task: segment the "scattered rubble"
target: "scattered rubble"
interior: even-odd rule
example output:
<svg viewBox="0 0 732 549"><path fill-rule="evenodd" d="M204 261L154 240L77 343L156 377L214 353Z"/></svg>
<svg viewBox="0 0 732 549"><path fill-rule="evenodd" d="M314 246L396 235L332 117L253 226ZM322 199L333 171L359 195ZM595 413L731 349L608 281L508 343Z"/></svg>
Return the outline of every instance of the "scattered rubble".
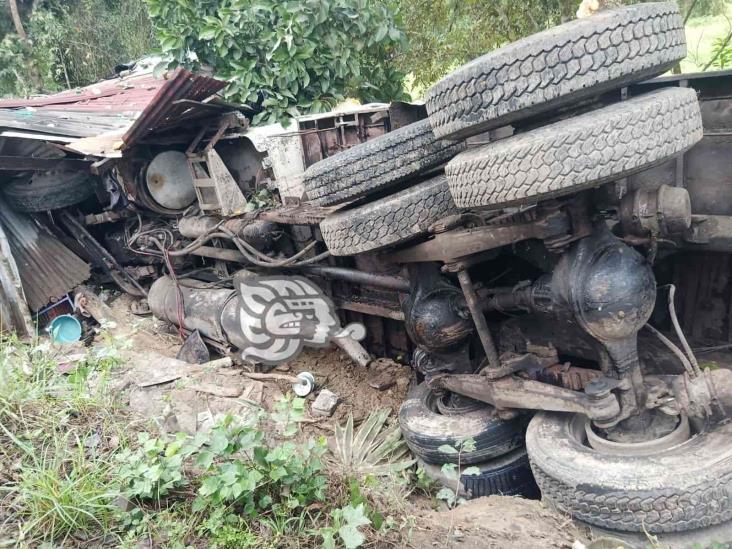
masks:
<svg viewBox="0 0 732 549"><path fill-rule="evenodd" d="M311 408L313 415L316 415L328 417L332 416L339 402L339 397L331 391L327 389L322 389L313 403Z"/></svg>

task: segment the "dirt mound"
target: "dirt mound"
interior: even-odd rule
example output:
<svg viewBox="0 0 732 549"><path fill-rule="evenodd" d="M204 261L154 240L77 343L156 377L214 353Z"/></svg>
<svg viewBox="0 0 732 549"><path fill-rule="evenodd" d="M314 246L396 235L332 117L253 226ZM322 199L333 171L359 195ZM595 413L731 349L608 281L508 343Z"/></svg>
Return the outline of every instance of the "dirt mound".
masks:
<svg viewBox="0 0 732 549"><path fill-rule="evenodd" d="M344 353L338 349L330 349L305 349L297 358L276 369L295 374L304 371L310 371L315 377L318 388L325 387L340 397L340 403L334 415L337 420L344 418L349 412L353 413L356 423L375 410L382 408L391 408L392 413L396 413L404 399L412 375L410 367L387 360L376 360L366 368L357 365ZM384 382L385 378L390 380L391 386L382 390L373 387L370 383L374 385Z"/></svg>
<svg viewBox="0 0 732 549"><path fill-rule="evenodd" d="M541 502L517 497L491 496L470 501L450 511L424 511L417 519L411 546L418 548L443 547L455 546L461 549L510 548L556 548L571 547L575 540L586 540L586 534L569 518L547 508Z"/></svg>

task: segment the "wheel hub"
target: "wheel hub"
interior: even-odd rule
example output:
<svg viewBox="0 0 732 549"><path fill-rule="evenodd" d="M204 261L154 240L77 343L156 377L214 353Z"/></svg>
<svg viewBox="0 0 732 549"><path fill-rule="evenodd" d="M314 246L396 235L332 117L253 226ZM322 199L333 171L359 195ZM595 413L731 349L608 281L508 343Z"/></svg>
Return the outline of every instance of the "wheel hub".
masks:
<svg viewBox="0 0 732 549"><path fill-rule="evenodd" d="M591 420L584 418L584 429L588 445L595 450L605 453L618 455L637 456L647 455L661 451L677 445L689 439L691 435L690 427L687 417L683 415L677 416L668 415L656 409L646 411L639 415L630 417L617 425L606 429L593 426Z"/></svg>

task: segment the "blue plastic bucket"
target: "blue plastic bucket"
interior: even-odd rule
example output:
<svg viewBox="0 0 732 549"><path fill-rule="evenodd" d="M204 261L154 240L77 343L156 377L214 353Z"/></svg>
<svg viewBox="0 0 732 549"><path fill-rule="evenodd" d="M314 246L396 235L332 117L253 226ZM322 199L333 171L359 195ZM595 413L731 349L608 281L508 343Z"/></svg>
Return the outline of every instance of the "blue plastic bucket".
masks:
<svg viewBox="0 0 732 549"><path fill-rule="evenodd" d="M79 321L72 315L60 315L52 320L49 326L48 330L52 339L56 343L72 343L80 340L82 332L82 327Z"/></svg>

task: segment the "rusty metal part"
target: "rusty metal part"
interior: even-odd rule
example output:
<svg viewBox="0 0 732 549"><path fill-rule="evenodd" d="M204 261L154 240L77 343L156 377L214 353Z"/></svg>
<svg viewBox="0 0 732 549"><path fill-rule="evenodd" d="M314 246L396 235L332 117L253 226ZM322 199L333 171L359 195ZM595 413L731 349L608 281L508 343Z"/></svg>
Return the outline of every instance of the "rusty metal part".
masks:
<svg viewBox="0 0 732 549"><path fill-rule="evenodd" d="M551 288L551 280L549 276L543 276L533 283L520 283L511 288L491 288L487 290L488 296L483 303L484 309L488 311L497 311L504 312L517 310L549 313L553 311Z"/></svg>
<svg viewBox="0 0 732 549"><path fill-rule="evenodd" d="M81 223L74 218L69 212L63 211L60 215L60 220L64 226L87 252L92 264L104 270L123 291L137 297L144 297L148 294L143 287L129 274L125 270L103 246L97 241L92 236Z"/></svg>
<svg viewBox="0 0 732 549"><path fill-rule="evenodd" d="M464 270L458 273L458 278L468 307L483 347L488 363L488 367L495 369L501 368L497 350L482 309L481 304L473 286L472 281L468 272Z"/></svg>
<svg viewBox="0 0 732 549"><path fill-rule="evenodd" d="M340 309L365 315L384 318L401 322L405 321L404 313L396 305L392 306L383 302L376 302L372 300L368 300L363 298L359 299L346 299L335 296L333 299L334 304Z"/></svg>
<svg viewBox="0 0 732 549"><path fill-rule="evenodd" d="M308 265L297 268L307 274L339 280L343 280L357 284L363 284L382 288L395 290L406 293L410 292L410 285L409 281L401 277L396 276L362 271L350 268L331 266Z"/></svg>
<svg viewBox="0 0 732 549"><path fill-rule="evenodd" d="M157 268L152 265L143 265L141 266L125 266L124 268L125 272L129 274L132 278L137 279L155 276L157 275Z"/></svg>
<svg viewBox="0 0 732 549"><path fill-rule="evenodd" d="M282 207L264 211L259 214L259 218L279 223L290 225L318 225L326 216L331 214L342 206L324 208L311 205L312 204L304 204Z"/></svg>
<svg viewBox="0 0 732 549"><path fill-rule="evenodd" d="M527 353L519 355L509 354L505 354L500 357L500 365L496 368L485 368L481 373L490 379L497 379L519 372L529 372L541 370L549 366L554 365L559 361L555 349L552 355L541 356L531 353Z"/></svg>
<svg viewBox="0 0 732 549"><path fill-rule="evenodd" d="M148 297L149 306L155 317L166 320L190 331L197 330L204 336L222 344L230 344L241 349L249 345L242 335L240 319L240 301L236 290L230 289L195 288L187 286L183 283L176 283L171 277L165 276L160 278L151 286ZM333 341L357 363L365 367L371 362L372 358L359 342L344 333L344 337L334 337Z"/></svg>
<svg viewBox="0 0 732 549"><path fill-rule="evenodd" d="M687 373L670 378L670 386L676 401L676 405L680 412L685 414L692 418L708 419L712 422L724 421L728 419L728 411L732 410L729 406L732 402L729 398L723 398L732 392L732 372L724 369L713 370L705 369L702 374L692 379Z"/></svg>
<svg viewBox="0 0 732 549"><path fill-rule="evenodd" d="M611 393L598 397L592 397L587 394L535 381L522 379L515 376L506 377L496 380L491 380L481 374L460 374L456 375L437 375L429 381L430 387L439 390L448 390L489 404L500 409L535 409L583 414L594 420L612 420L620 414L620 405L616 397Z"/></svg>
<svg viewBox="0 0 732 549"><path fill-rule="evenodd" d="M714 252L724 252L728 253L732 252L732 216L702 215L692 215L691 227L683 234L683 245L688 248Z"/></svg>
<svg viewBox="0 0 732 549"><path fill-rule="evenodd" d="M193 255L226 261L245 264L249 264L249 262L245 256L239 251L235 249L225 248L221 248L210 246L201 246L189 252L192 256Z"/></svg>
<svg viewBox="0 0 732 549"><path fill-rule="evenodd" d="M526 372L526 376L530 379L541 382L561 386L568 389L576 391L584 390L590 381L602 375L601 371L585 368L575 367L568 364L555 364L551 366Z"/></svg>
<svg viewBox="0 0 732 549"><path fill-rule="evenodd" d="M148 293L148 302L154 316L191 331L198 330L204 336L220 342L232 342L225 331L223 320L225 316L236 318L238 308L235 289L202 289L185 286L185 281L178 285L170 276L163 276L154 282Z"/></svg>
<svg viewBox="0 0 732 549"><path fill-rule="evenodd" d="M261 251L270 249L276 242L278 237L281 233L281 229L277 224L270 221L254 219L247 217L238 217L224 220L214 216L182 217L178 223L178 228L181 235L187 238L194 239L201 237L218 229L225 229Z"/></svg>
<svg viewBox="0 0 732 549"><path fill-rule="evenodd" d="M605 454L629 456L645 456L654 454L682 443L689 439L691 435L690 425L687 416L676 417L667 415L657 411L655 416L666 422L671 421L676 424L670 431L660 436L654 436L646 440L639 441L625 442L610 440L601 436L592 428L592 421L588 418L580 418L584 423L584 431L587 437L588 444L594 449ZM645 426L628 426L631 435L643 434L650 435L655 435L654 431Z"/></svg>
<svg viewBox="0 0 732 549"><path fill-rule="evenodd" d="M389 262L400 263L438 261L449 263L461 258L531 238L545 239L568 235L571 228L568 214L557 210L553 210L536 220L524 223L504 226L484 226L467 229L452 230L436 234L430 240L387 255Z"/></svg>
<svg viewBox="0 0 732 549"><path fill-rule="evenodd" d="M688 191L684 188L661 185L658 189L652 190L641 188L625 195L621 200L619 214L622 229L625 234L640 236L657 235L665 236L684 233L691 225L691 204Z"/></svg>
<svg viewBox="0 0 732 549"><path fill-rule="evenodd" d="M91 214L84 216L83 223L88 226L115 222L132 216L134 214L129 210L121 210L119 211L110 211L97 214Z"/></svg>

